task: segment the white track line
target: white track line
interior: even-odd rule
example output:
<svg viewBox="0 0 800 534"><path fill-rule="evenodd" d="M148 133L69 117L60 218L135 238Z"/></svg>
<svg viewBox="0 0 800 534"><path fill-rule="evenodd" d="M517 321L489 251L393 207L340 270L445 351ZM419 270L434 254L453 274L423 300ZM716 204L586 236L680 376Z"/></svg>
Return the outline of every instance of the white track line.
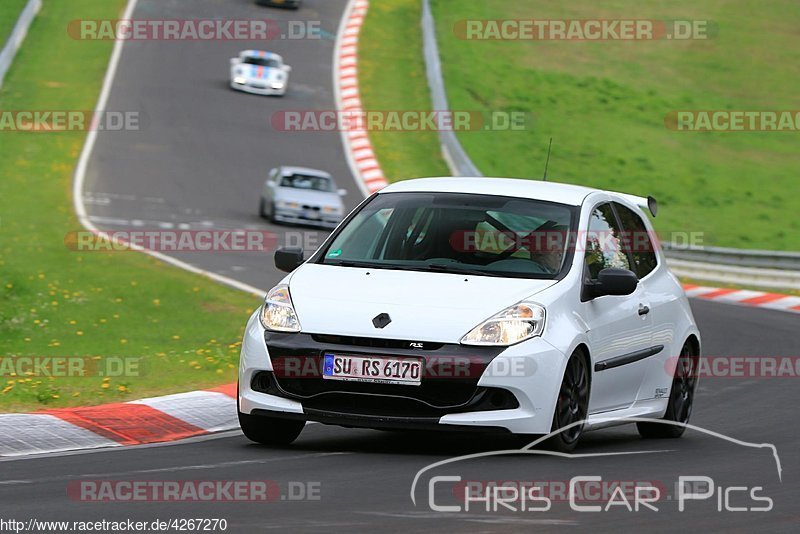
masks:
<svg viewBox="0 0 800 534"><path fill-rule="evenodd" d="M111 238L95 226L87 215L83 197L83 190L88 163L93 151L97 138L98 131L94 130L89 130L74 174L73 185L73 204L78 219L82 226L93 233ZM134 249L149 255L161 261L234 288L260 297L264 295L267 291L192 265L177 259L158 252L134 246L114 237L113 241L127 245ZM116 40L96 108L96 113L101 113L105 111L121 57L125 40ZM126 20L131 19L138 0L129 0L122 18Z"/></svg>
<svg viewBox="0 0 800 534"><path fill-rule="evenodd" d="M107 451L109 447L122 448L116 443L50 415L24 414L10 414L0 417L0 426L6 425L6 435L11 435L17 430L29 430L13 442L0 443L0 453L3 461L39 453L37 457L52 454L75 454L92 449ZM236 400L221 393L206 391L196 391L130 402L134 404L143 404L204 429L221 437L239 434L236 429L229 435L228 430L239 426L231 410ZM97 139L98 130L89 130L74 173L72 194L75 213L82 226L93 233L111 237L94 225L92 219L87 213L84 201L84 189L86 171ZM260 297L264 295L265 291L241 282L194 266L161 253L149 250L115 239L116 241L174 266ZM124 41L118 39L115 43L96 108L96 113L103 113L106 109L124 47ZM350 0L341 21L334 54L334 85L339 103L338 61L344 25L348 22L354 5L364 6L364 0ZM355 181L366 195L366 186L360 179L349 148L345 143L345 153ZM129 0L122 18L126 20L132 19L138 0ZM208 439L209 434L183 440L149 445L158 446L174 443L198 441ZM198 405L203 408L204 415L195 414Z"/></svg>

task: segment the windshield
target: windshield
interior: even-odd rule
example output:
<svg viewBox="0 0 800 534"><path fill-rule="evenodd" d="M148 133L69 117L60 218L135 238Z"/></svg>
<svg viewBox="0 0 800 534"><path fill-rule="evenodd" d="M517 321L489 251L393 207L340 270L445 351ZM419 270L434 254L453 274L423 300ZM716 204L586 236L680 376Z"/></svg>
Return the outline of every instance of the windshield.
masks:
<svg viewBox="0 0 800 534"><path fill-rule="evenodd" d="M282 176L279 183L280 187L328 192L333 192L333 187L332 180L327 177L311 175L296 174Z"/></svg>
<svg viewBox="0 0 800 534"><path fill-rule="evenodd" d="M460 273L493 276L509 276L551 279L557 277L565 266L569 241L577 208L548 202L507 197L451 193L386 193L377 195L338 231L328 247L323 250L322 263L347 266Z"/></svg>
<svg viewBox="0 0 800 534"><path fill-rule="evenodd" d="M271 68L280 68L282 64L274 59L255 57L246 57L243 61L244 64L254 65L259 66Z"/></svg>

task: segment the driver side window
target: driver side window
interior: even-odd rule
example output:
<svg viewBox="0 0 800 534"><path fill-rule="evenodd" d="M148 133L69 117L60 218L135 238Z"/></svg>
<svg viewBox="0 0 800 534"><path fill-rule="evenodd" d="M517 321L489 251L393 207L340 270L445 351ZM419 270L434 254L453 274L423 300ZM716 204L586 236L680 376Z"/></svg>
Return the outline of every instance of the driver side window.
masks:
<svg viewBox="0 0 800 534"><path fill-rule="evenodd" d="M621 268L630 270L630 263L621 240L622 233L613 210L609 203L605 203L596 207L591 214L587 235L585 254L585 263L588 275L591 280L597 280L600 271L606 268Z"/></svg>

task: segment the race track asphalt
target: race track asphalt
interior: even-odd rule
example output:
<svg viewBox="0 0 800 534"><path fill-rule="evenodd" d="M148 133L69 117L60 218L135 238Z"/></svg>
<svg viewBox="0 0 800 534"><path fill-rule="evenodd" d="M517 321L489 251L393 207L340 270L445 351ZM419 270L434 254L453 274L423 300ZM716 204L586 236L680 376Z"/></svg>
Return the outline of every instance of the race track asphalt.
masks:
<svg viewBox="0 0 800 534"><path fill-rule="evenodd" d="M394 433L309 424L295 444L282 449L253 445L237 432L171 444L0 461L0 508L4 517L60 520L226 518L231 533L288 529L292 531L471 531L680 531L797 531L800 520L798 378L709 378L701 380L692 424L751 444L774 443L783 469L779 474L771 449L746 446L700 431L688 431L681 440L641 440L632 425L589 433L577 451L581 455L654 451L649 453L565 458L541 455L509 455L469 459L422 473L413 504L410 494L416 472L434 462L465 454L520 447L512 438L454 434ZM346 164L338 134L274 132L269 126L269 114L281 109L333 109L331 63L333 40L279 41L269 45L294 67L289 95L282 99L238 94L227 89L228 58L254 43L127 43L108 109L141 111L147 120L141 132L101 133L90 163L86 186L87 208L98 226L108 229L130 228L133 222L187 224L192 228L253 228L284 232L298 229L270 226L256 216L257 195L267 169L279 164L300 164L329 170L349 193L350 207L361 198ZM428 504L428 483L433 475L461 476L463 480L545 481L554 488L577 475L597 475L608 481L648 481L664 490L656 512L648 509L630 512L619 506L607 512L577 512L557 498L549 511L486 510L478 501L466 512L434 512ZM68 484L83 480L275 480L285 493L290 482L319 484L319 500L280 499L270 503L228 503L82 502L68 496ZM797 356L798 315L694 300L692 304L704 340L704 356ZM250 0L141 0L135 17L175 18L224 16L246 18L261 16L322 21L322 29L335 34L345 0L309 0L299 12L256 8ZM280 278L267 254L181 254L188 262L264 289ZM770 512L717 511L726 494L720 487L756 487L775 502ZM685 511L679 511L674 485L680 476L710 476L717 483L713 498L688 502ZM435 503L455 505L451 484L436 485ZM763 504L733 492L730 506L759 506Z"/></svg>
<svg viewBox="0 0 800 534"><path fill-rule="evenodd" d="M101 229L116 230L173 228L193 230L228 229L260 230L277 234L277 243L291 245L304 240L312 249L328 234L307 228L272 226L258 216L259 195L269 169L281 165L297 165L330 171L340 188L347 189L346 208L352 208L363 198L349 171L338 132L280 132L271 127L274 113L284 110L335 110L332 76L334 39L346 0L315 0L298 11L258 7L250 0L178 0L172 1L140 0L133 18L188 19L192 18L275 19L282 31L288 31L291 21L307 21L320 26L319 38L261 41L127 41L107 106L108 111L140 113L139 131L100 132L85 177L84 200L91 221ZM288 94L283 97L266 97L234 91L229 88L229 59L246 49L266 49L281 55L292 68ZM271 254L256 252L191 252L174 255L185 262L264 288L271 287L283 276L274 270Z"/></svg>

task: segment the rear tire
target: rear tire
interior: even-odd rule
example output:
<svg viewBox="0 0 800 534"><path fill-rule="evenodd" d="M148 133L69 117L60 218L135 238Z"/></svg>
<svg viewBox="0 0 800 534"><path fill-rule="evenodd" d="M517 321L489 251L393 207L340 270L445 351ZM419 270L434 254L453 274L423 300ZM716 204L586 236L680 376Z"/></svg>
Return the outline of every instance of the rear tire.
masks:
<svg viewBox="0 0 800 534"><path fill-rule="evenodd" d="M581 351L576 350L568 361L558 396L551 430L555 431L571 424L581 422L549 438L544 444L546 448L561 452L571 452L577 445L583 432L584 422L587 417L589 400L589 371L586 359Z"/></svg>
<svg viewBox="0 0 800 534"><path fill-rule="evenodd" d="M691 342L687 340L683 347L675 369L668 405L663 420L681 423L681 425L665 424L650 422L637 422L637 428L642 438L651 439L680 438L685 431L683 424L688 423L692 410L697 381L697 374L699 358Z"/></svg>
<svg viewBox="0 0 800 534"><path fill-rule="evenodd" d="M243 433L251 441L265 445L282 446L288 445L295 441L305 426L305 421L299 420L292 420L261 416L245 414L238 412L239 423Z"/></svg>

